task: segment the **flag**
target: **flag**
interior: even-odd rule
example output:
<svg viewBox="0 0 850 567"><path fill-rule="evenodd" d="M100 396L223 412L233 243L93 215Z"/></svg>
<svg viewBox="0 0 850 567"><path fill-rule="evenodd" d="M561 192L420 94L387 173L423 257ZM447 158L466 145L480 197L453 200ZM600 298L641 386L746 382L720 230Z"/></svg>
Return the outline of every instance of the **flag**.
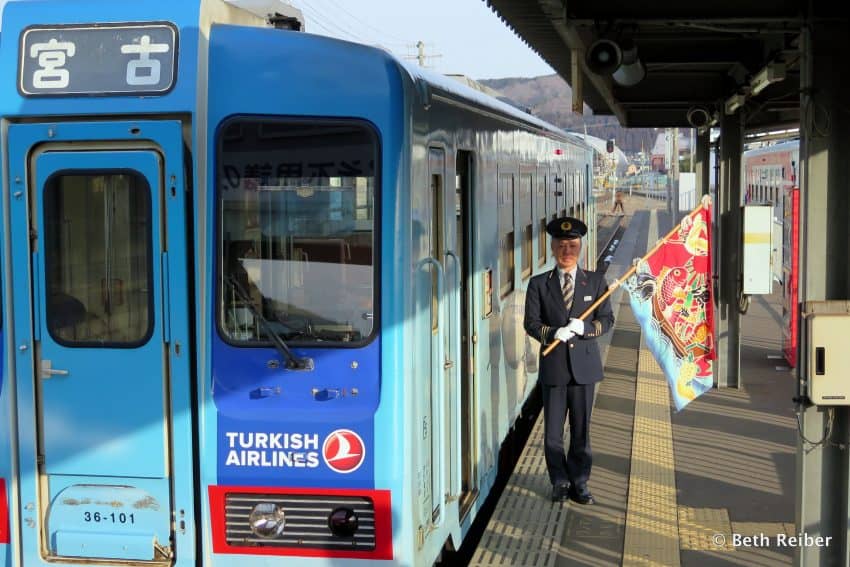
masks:
<svg viewBox="0 0 850 567"><path fill-rule="evenodd" d="M651 254L639 261L634 274L624 284L629 293L632 309L640 325L648 347L661 368L671 389L676 411L681 410L691 401L713 386L712 362L715 357L710 247L711 239L711 219L709 206L701 206L683 220L679 227Z"/></svg>

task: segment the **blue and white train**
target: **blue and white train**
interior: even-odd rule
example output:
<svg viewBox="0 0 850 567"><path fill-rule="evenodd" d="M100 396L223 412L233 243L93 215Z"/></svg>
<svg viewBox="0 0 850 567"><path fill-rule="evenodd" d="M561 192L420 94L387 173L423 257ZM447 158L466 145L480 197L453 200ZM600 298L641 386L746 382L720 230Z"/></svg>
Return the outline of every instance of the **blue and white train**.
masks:
<svg viewBox="0 0 850 567"><path fill-rule="evenodd" d="M459 547L495 481L501 445L535 386L538 347L522 331L523 291L531 275L553 268L544 224L564 213L588 220L587 267L595 259L590 150L580 140L450 79L410 68L382 50L275 27L267 19L222 0L119 2L108 0L9 1L3 13L0 52L2 183L3 364L0 379L0 567L51 565L259 566L297 557L297 565L363 563L431 565L446 547Z"/></svg>

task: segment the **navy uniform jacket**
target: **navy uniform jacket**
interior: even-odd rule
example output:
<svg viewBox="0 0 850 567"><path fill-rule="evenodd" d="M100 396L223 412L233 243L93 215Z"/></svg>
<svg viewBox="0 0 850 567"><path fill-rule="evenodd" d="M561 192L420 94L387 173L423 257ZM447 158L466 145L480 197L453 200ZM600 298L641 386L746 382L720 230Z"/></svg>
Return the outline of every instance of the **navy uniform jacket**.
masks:
<svg viewBox="0 0 850 567"><path fill-rule="evenodd" d="M576 336L566 344L561 343L545 358L541 353L554 339L554 335L558 328L567 325L571 317L578 317L597 299L607 291L607 285L603 275L577 268L573 304L569 315L566 309L558 273L556 268L549 272L538 275L531 279L527 288L524 321L524 328L528 334L542 343L541 352L539 382L548 385L566 385L572 376L578 384L589 384L601 381L603 377L602 361L596 338L609 330L614 325L614 317L608 297L584 320L585 336Z"/></svg>

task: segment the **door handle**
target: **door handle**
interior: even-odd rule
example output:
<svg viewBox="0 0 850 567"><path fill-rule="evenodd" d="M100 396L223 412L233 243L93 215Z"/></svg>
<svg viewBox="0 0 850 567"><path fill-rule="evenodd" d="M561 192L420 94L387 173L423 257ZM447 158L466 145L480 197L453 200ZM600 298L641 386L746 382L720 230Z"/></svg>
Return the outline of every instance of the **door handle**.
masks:
<svg viewBox="0 0 850 567"><path fill-rule="evenodd" d="M69 375L69 371L60 369L53 369L51 360L43 359L41 362L41 379L48 379L55 375L64 376Z"/></svg>

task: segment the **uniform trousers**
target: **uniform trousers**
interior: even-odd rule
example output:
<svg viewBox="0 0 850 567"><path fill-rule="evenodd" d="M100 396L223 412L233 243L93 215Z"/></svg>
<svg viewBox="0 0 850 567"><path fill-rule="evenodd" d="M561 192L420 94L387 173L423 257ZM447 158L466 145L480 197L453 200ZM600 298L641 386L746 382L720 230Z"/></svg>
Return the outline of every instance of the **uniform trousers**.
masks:
<svg viewBox="0 0 850 567"><path fill-rule="evenodd" d="M589 427L593 403L595 384L579 384L572 378L567 385L551 385L541 384L544 410L544 450L548 473L553 485L564 484L568 481L576 486L584 486L589 478L592 464L592 454L589 436ZM569 452L565 455L564 442L564 426L568 416L570 427L570 441Z"/></svg>

